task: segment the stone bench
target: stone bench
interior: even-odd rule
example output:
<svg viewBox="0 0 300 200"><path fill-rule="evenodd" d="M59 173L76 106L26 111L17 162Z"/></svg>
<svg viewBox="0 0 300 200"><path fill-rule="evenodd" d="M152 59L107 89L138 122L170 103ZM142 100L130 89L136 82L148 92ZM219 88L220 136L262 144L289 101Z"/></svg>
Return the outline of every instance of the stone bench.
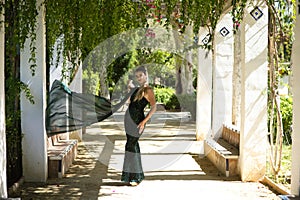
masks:
<svg viewBox="0 0 300 200"><path fill-rule="evenodd" d="M239 132L237 129L233 129L232 127L224 125L223 128L222 133L222 137L217 140L211 139L209 139L205 140L204 145L204 149L206 153L207 158L219 169L219 171L226 175L227 177L231 176L235 176L239 174L238 171L239 148Z"/></svg>
<svg viewBox="0 0 300 200"><path fill-rule="evenodd" d="M59 178L63 177L65 173L69 168L73 162L77 155L77 140L61 140L59 135L53 135L55 136L48 137L48 143L47 141L48 146L47 150L48 156L48 178Z"/></svg>

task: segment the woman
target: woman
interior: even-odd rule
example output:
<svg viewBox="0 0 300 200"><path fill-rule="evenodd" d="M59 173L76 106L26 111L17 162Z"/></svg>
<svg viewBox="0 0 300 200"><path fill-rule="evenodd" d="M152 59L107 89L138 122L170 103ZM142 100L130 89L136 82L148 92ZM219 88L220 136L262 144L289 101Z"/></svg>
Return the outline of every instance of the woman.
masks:
<svg viewBox="0 0 300 200"><path fill-rule="evenodd" d="M125 117L124 121L127 140L125 148L125 155L124 159L123 170L121 180L124 182L128 183L132 186L136 186L144 179L144 175L142 167L140 151L139 143L138 142L139 138L143 132L146 124L156 110L156 103L154 93L152 89L148 86L147 81L147 73L145 68L142 66L137 68L135 72L135 76L140 86L141 87L136 88L130 98L130 102L127 111L126 109ZM151 108L146 117L144 114L144 109L149 103Z"/></svg>

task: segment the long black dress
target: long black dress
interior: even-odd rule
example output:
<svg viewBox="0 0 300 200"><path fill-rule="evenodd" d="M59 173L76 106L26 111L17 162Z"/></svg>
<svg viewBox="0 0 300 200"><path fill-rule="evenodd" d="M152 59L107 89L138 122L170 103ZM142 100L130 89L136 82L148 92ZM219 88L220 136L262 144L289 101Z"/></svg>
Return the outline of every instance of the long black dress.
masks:
<svg viewBox="0 0 300 200"><path fill-rule="evenodd" d="M149 102L144 97L140 100L134 101L135 96L139 88L137 88L130 98L130 103L128 108L126 111L124 121L127 140L125 148L125 155L124 159L122 175L121 180L128 183L133 182L140 183L144 179L144 175L142 167L140 149L138 141L141 134L139 134L139 128L136 127L141 121L145 119L144 109Z"/></svg>

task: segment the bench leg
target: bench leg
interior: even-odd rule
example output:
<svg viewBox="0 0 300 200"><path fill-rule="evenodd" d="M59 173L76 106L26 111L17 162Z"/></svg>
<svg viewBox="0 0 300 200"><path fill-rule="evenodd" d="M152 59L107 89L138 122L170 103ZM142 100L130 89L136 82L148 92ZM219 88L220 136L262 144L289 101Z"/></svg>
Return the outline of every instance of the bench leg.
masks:
<svg viewBox="0 0 300 200"><path fill-rule="evenodd" d="M229 160L228 159L224 159L226 160L226 167L225 165L226 173L226 177L229 177Z"/></svg>
<svg viewBox="0 0 300 200"><path fill-rule="evenodd" d="M51 178L56 178L61 171L61 161L59 160L48 160L48 177Z"/></svg>
<svg viewBox="0 0 300 200"><path fill-rule="evenodd" d="M61 168L63 167L62 164L62 160L59 160L58 165L59 166L58 169L58 176L57 174L58 178L62 178L63 171L62 173L63 169Z"/></svg>

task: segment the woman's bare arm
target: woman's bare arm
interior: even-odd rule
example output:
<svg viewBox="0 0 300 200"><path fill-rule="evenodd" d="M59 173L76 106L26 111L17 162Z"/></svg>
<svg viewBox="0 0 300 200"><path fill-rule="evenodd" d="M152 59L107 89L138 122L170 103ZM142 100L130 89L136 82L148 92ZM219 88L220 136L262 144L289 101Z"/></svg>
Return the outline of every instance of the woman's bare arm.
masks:
<svg viewBox="0 0 300 200"><path fill-rule="evenodd" d="M144 96L150 104L151 107L150 110L143 121L138 125L138 128L140 128L140 131L138 132L142 133L143 130L145 125L154 113L156 110L156 103L155 96L153 91L150 87L145 90Z"/></svg>

